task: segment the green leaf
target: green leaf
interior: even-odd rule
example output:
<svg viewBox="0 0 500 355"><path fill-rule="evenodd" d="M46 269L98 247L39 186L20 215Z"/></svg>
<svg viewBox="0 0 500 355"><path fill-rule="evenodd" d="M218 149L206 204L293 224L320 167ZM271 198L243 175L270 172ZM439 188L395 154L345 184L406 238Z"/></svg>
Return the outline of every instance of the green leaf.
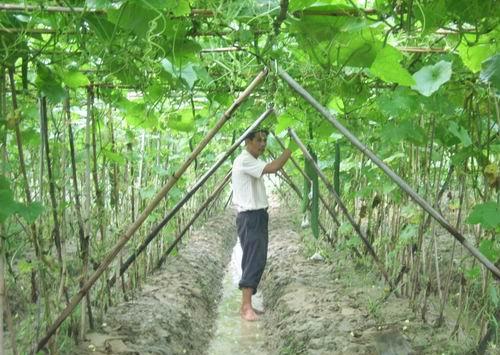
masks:
<svg viewBox="0 0 500 355"><path fill-rule="evenodd" d="M186 132L190 132L194 130L195 126L194 122L194 118L190 109L187 109L171 115L168 119L167 125L171 128L178 131Z"/></svg>
<svg viewBox="0 0 500 355"><path fill-rule="evenodd" d="M108 10L107 17L110 22L126 30L132 31L140 37L145 38L150 28L149 22L159 16L157 10L153 10L152 8L145 8L141 5L145 3L124 2L119 9Z"/></svg>
<svg viewBox="0 0 500 355"><path fill-rule="evenodd" d="M497 54L485 60L482 64L482 69L480 75L481 80L486 82L490 82L493 87L500 91L500 54Z"/></svg>
<svg viewBox="0 0 500 355"><path fill-rule="evenodd" d="M388 116L399 117L413 115L420 111L420 106L419 95L415 92L405 87L398 87L393 91L388 91L377 97L375 101L383 113Z"/></svg>
<svg viewBox="0 0 500 355"><path fill-rule="evenodd" d="M18 211L19 204L13 200L13 195L11 191L7 189L4 189L0 190L0 205L2 206L0 210L0 223L2 223L10 216Z"/></svg>
<svg viewBox="0 0 500 355"><path fill-rule="evenodd" d="M126 159L122 154L107 150L103 149L101 151L104 156L112 162L114 162L123 165L126 163Z"/></svg>
<svg viewBox="0 0 500 355"><path fill-rule="evenodd" d="M494 229L500 225L500 204L491 201L481 204L477 204L473 209L466 221L467 223L472 224L479 224L486 229Z"/></svg>
<svg viewBox="0 0 500 355"><path fill-rule="evenodd" d="M292 11L301 10L305 8L307 8L314 4L318 0L291 0L289 6L289 11Z"/></svg>
<svg viewBox="0 0 500 355"><path fill-rule="evenodd" d="M113 36L115 29L115 24L114 24L106 19L101 15L93 14L87 14L82 17L90 27L92 33L95 33L101 40L105 41L110 41Z"/></svg>
<svg viewBox="0 0 500 355"><path fill-rule="evenodd" d="M193 88L195 83L198 79L197 73L196 72L192 63L189 63L189 64L183 67L180 73L180 77L185 81L190 89L192 89Z"/></svg>
<svg viewBox="0 0 500 355"><path fill-rule="evenodd" d="M370 69L373 74L386 82L395 83L405 86L411 86L416 84L415 80L408 71L399 64L403 57L402 53L390 46L387 46L379 51Z"/></svg>
<svg viewBox="0 0 500 355"><path fill-rule="evenodd" d="M449 20L449 16L446 5L445 0L435 0L424 3L418 3L418 5L414 5L414 12L415 16L420 22L422 26L422 32L427 34L433 32L443 26Z"/></svg>
<svg viewBox="0 0 500 355"><path fill-rule="evenodd" d="M415 78L416 84L411 88L421 93L423 96L430 96L436 91L445 83L450 80L452 72L452 67L451 62L441 61L433 65L425 66L413 75L414 80Z"/></svg>
<svg viewBox="0 0 500 355"><path fill-rule="evenodd" d="M206 84L210 84L213 82L213 78L212 78L204 67L198 65L194 65L193 68L198 78Z"/></svg>
<svg viewBox="0 0 500 355"><path fill-rule="evenodd" d="M339 34L336 39L340 46L334 46L330 51L331 58L336 58L338 64L356 67L370 67L374 61L378 53L382 48L383 42L376 38L374 31L371 28L357 33L353 32L347 32Z"/></svg>
<svg viewBox="0 0 500 355"><path fill-rule="evenodd" d="M460 126L455 122L450 122L448 130L456 137L459 138L464 147L469 147L472 143L472 141L467 130L464 128Z"/></svg>
<svg viewBox="0 0 500 355"><path fill-rule="evenodd" d="M328 109L333 110L338 113L344 113L344 103L341 97L336 96L331 99L327 106Z"/></svg>
<svg viewBox="0 0 500 355"><path fill-rule="evenodd" d="M38 88L43 96L46 96L51 102L56 103L62 101L66 96L66 92L61 85L59 78L54 74L52 70L43 64L39 64L37 67L37 76L35 80L35 84Z"/></svg>
<svg viewBox="0 0 500 355"><path fill-rule="evenodd" d="M470 269L466 270L465 269L464 276L469 280L473 280L477 279L480 275L480 273L481 271L479 266L476 266Z"/></svg>
<svg viewBox="0 0 500 355"><path fill-rule="evenodd" d="M189 1L190 0L178 0L174 2L178 4L172 9L172 11L173 15L178 16L186 16L190 14L191 12Z"/></svg>
<svg viewBox="0 0 500 355"><path fill-rule="evenodd" d="M294 118L290 115L286 113L284 113L277 117L277 122L278 122L275 128L275 134L279 134L291 126L291 125L294 120Z"/></svg>
<svg viewBox="0 0 500 355"><path fill-rule="evenodd" d="M459 54L463 62L473 73L478 73L481 69L481 63L488 58L494 55L497 51L496 46L493 44L486 43L482 44L478 44L474 46L470 47L465 43L459 46Z"/></svg>
<svg viewBox="0 0 500 355"><path fill-rule="evenodd" d="M0 176L0 191L3 190L9 190L10 188L10 183L8 179L5 176L1 175Z"/></svg>
<svg viewBox="0 0 500 355"><path fill-rule="evenodd" d="M479 251L487 258L491 261L491 262L496 263L500 257L500 251L497 244L496 246L492 240L482 240L480 243L479 247Z"/></svg>
<svg viewBox="0 0 500 355"><path fill-rule="evenodd" d="M397 121L385 125L381 133L381 137L386 140L395 143L399 143L402 141L408 141L420 146L424 146L427 141L427 136L425 130L413 122L409 121Z"/></svg>
<svg viewBox="0 0 500 355"><path fill-rule="evenodd" d="M74 71L70 71L72 72L66 72L62 74L62 79L65 85L71 88L76 89L76 88L86 86L90 84L90 82L86 75L80 72Z"/></svg>
<svg viewBox="0 0 500 355"><path fill-rule="evenodd" d="M26 204L21 204L18 211L19 215L25 219L27 223L32 224L45 210L44 206L39 202L32 202L32 203L25 205Z"/></svg>
<svg viewBox="0 0 500 355"><path fill-rule="evenodd" d="M33 268L33 264L24 259L18 262L18 268L21 274L30 274Z"/></svg>

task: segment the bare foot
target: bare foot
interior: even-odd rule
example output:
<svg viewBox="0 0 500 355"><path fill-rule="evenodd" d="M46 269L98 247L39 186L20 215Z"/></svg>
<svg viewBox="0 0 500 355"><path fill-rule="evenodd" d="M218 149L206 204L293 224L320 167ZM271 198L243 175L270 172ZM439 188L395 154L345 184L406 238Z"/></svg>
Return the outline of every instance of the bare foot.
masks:
<svg viewBox="0 0 500 355"><path fill-rule="evenodd" d="M240 309L240 314L243 319L249 321L254 321L258 320L258 317L256 313L252 307L244 307Z"/></svg>

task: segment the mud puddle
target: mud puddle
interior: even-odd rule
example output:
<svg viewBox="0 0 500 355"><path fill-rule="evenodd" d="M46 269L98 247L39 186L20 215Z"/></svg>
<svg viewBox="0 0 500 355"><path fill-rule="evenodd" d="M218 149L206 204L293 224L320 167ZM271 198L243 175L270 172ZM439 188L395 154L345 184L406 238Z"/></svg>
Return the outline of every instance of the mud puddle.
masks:
<svg viewBox="0 0 500 355"><path fill-rule="evenodd" d="M238 283L241 276L241 260L242 252L238 241L233 249L231 260L226 271L223 282L223 295L218 308L218 313L215 327L216 330L208 351L208 355L232 355L237 354L260 355L267 355L268 353L264 347L265 337L264 324L262 320L255 322L248 322L241 319L239 312L241 297L241 292L238 288ZM263 310L261 291L259 291L253 298L253 304L255 308Z"/></svg>

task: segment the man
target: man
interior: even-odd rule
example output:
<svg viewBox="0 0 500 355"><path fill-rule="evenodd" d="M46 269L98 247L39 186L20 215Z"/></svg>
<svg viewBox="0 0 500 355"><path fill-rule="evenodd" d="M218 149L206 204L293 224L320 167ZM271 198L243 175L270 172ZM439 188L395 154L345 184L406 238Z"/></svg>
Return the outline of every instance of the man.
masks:
<svg viewBox="0 0 500 355"><path fill-rule="evenodd" d="M238 286L242 291L242 302L240 310L241 317L249 322L257 320L257 312L252 305L252 295L255 294L266 264L268 241L268 202L263 178L264 174L275 173L282 168L291 155L291 150L287 148L278 158L269 163L263 161L259 159L266 147L268 130L259 129L249 133L245 140L246 147L233 163L232 176L233 202L237 209L238 213L236 220L238 235L243 252L242 259L242 276Z"/></svg>

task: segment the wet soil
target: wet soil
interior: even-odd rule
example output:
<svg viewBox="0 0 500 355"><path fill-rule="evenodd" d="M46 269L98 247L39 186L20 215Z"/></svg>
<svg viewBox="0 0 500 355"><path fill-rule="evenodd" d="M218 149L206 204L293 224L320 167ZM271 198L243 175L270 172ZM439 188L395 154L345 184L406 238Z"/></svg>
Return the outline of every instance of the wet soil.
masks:
<svg viewBox="0 0 500 355"><path fill-rule="evenodd" d="M378 276L377 271L364 265L355 265L348 253L335 252L329 261L308 259L302 240L307 232L300 229L297 223L299 218L275 209L271 214L270 242L267 268L262 283L264 300L267 314L264 319L265 327L268 331L267 344L272 354L379 354L383 355L426 354L464 354L469 352L449 337L454 325L453 319L448 319L443 326L435 329L432 325L435 320L437 306L430 301L425 322L415 316L406 298L390 295L385 299L388 290Z"/></svg>
<svg viewBox="0 0 500 355"><path fill-rule="evenodd" d="M378 354L383 355L426 354L466 354L467 350L449 337L454 325L453 316L447 317L443 326L434 329L437 306L429 299L425 322L414 314L406 298L387 294L387 289L370 263L356 264L347 251L336 251L326 260L311 260L310 255L310 231L299 228L300 216L288 208L274 206L270 211L270 241L267 267L260 288L266 313L258 322L246 322L241 320L238 313L241 294L237 287L240 271L236 238L233 213L228 212L209 221L184 244L177 256L168 258L165 267L152 277L134 300L115 307L107 313L103 330L89 335L79 354L208 354L212 355L239 354ZM234 255L229 263L232 250Z"/></svg>
<svg viewBox="0 0 500 355"><path fill-rule="evenodd" d="M214 330L213 324L221 294L224 271L229 261L232 249L236 241L236 233L233 214L228 212L211 220L200 229L193 232L189 240L185 242L176 256L168 257L164 266L148 280L147 284L133 300L111 308L106 315L101 330L87 334L87 339L79 348L77 354L201 354L205 351Z"/></svg>

